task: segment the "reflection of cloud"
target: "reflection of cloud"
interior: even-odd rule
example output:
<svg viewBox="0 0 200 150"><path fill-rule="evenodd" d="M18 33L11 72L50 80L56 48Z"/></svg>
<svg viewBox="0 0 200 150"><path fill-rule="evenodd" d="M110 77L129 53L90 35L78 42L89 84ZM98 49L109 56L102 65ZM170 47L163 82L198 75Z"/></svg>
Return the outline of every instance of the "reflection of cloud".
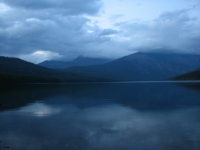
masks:
<svg viewBox="0 0 200 150"><path fill-rule="evenodd" d="M41 103L37 103L33 104L22 108L18 111L24 114L28 114L26 113L33 115L33 116L42 117L48 116L59 113L60 111L60 109L54 108Z"/></svg>
<svg viewBox="0 0 200 150"><path fill-rule="evenodd" d="M199 126L200 124L199 120L197 122L193 120L195 118L195 113L200 112L199 109L195 109L181 110L173 112L164 112L166 113L158 112L141 112L133 110L129 108L118 106L110 106L110 107L86 110L83 114L90 122L96 124L97 126L89 130L88 131L87 138L91 145L101 145L101 148L106 149L113 149L119 147L123 149L160 149L170 147L167 149L186 148L190 148L194 144L198 144L194 141L200 138L199 134L200 130ZM200 148L199 145L196 147ZM189 118L193 116L194 118ZM186 133L189 132L190 134Z"/></svg>
<svg viewBox="0 0 200 150"><path fill-rule="evenodd" d="M73 149L77 150L81 149L94 150L92 149L107 150L107 149L112 150L121 149L125 150L136 149L151 149L149 150L166 149L174 150L181 149L193 149L195 150L200 149L200 119L199 121L200 108L183 109L172 111L159 112L137 111L127 107L116 105L112 105L101 107L96 107L84 109L79 109L72 105L61 106L63 111L58 115L53 115L43 119L39 119L35 117L21 117L21 113L18 117L16 112L8 112L6 113L16 117L11 120L6 119L4 113L0 114L0 119L5 121L0 123L0 139L5 139L5 143L10 145L10 147L16 147L11 143L16 143L15 140L18 139L18 143L19 149L25 149L29 150L34 145L39 149ZM59 111L57 109L41 104L37 104L37 103L19 110L20 112L27 113L28 112L36 114L41 111L54 113ZM9 128L9 132L5 131ZM14 121L16 125L13 125Z"/></svg>

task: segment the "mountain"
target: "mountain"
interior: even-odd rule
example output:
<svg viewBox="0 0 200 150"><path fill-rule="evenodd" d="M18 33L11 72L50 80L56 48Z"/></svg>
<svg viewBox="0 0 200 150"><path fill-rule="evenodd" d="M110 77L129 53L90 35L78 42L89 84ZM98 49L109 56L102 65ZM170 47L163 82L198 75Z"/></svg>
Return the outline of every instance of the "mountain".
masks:
<svg viewBox="0 0 200 150"><path fill-rule="evenodd" d="M66 71L78 73L83 73L89 75L93 75L101 77L110 78L117 80L127 80L125 81L132 80L160 80L167 79L171 77L186 73L195 69L200 68L200 55L172 54L168 54L148 53L144 53L138 52L140 53L135 53L118 59L108 63L101 65L90 66L80 67L71 67L64 70Z"/></svg>
<svg viewBox="0 0 200 150"><path fill-rule="evenodd" d="M57 82L80 82L99 81L107 81L107 79L103 79L98 77L95 77L84 75L77 73L64 72L46 68L44 67L39 66L29 62L27 62L17 58L11 58L0 56L0 83L38 83L38 82L42 83Z"/></svg>
<svg viewBox="0 0 200 150"><path fill-rule="evenodd" d="M41 63L40 63L37 65L41 66L54 69L62 69L74 66L86 66L93 65L104 64L113 60L109 59L97 58L92 58L80 56L78 57L72 61L71 62L57 61L51 60L45 61Z"/></svg>
<svg viewBox="0 0 200 150"><path fill-rule="evenodd" d="M47 67L45 68L58 69L67 68L68 66L68 62L60 61L50 60L46 60L48 61L44 61L38 64L40 66Z"/></svg>
<svg viewBox="0 0 200 150"><path fill-rule="evenodd" d="M17 58L0 57L0 83L33 83L68 82L83 82L110 81L114 81L119 80L123 81L136 80L159 80L168 79L191 71L200 68L200 55L194 55L172 54L167 54L145 53L135 53L104 64L87 66L71 67L66 69L60 70L56 70L43 67L27 62ZM199 71L192 73L195 78L199 77ZM79 60L84 60L77 58L75 62L79 62Z"/></svg>
<svg viewBox="0 0 200 150"><path fill-rule="evenodd" d="M7 73L19 75L34 75L39 76L54 75L58 75L59 72L54 70L49 69L44 67L41 67L29 62L27 62L18 58L12 58L0 56L0 72L3 73Z"/></svg>
<svg viewBox="0 0 200 150"><path fill-rule="evenodd" d="M200 80L200 69L197 70L183 74L178 76L173 79L178 80Z"/></svg>

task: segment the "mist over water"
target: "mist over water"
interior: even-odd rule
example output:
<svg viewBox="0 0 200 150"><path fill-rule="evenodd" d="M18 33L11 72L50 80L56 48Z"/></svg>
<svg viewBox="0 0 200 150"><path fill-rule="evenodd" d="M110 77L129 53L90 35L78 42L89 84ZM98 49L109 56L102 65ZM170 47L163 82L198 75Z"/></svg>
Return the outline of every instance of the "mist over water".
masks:
<svg viewBox="0 0 200 150"><path fill-rule="evenodd" d="M172 83L121 83L115 84L110 83L106 84L85 84L51 85L29 85L12 89L5 90L0 93L1 112L0 110L0 147L9 146L10 149L28 149L26 150L45 149L49 150L58 149L67 149L78 150L82 149L89 150L128 150L132 149L151 150L163 150L192 149L196 150L200 149L200 91L193 86L192 88Z"/></svg>

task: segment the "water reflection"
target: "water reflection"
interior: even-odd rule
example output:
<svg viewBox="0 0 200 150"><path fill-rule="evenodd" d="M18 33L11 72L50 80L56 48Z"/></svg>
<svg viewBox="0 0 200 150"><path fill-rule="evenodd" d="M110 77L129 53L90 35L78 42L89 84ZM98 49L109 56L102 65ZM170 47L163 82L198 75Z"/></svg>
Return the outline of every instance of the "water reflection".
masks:
<svg viewBox="0 0 200 150"><path fill-rule="evenodd" d="M0 114L0 139L4 145L10 146L10 149L22 150L20 149L32 150L39 149L52 150L57 149L84 150L130 150L134 149L155 150L168 150L189 149L196 150L200 149L200 117L199 92L189 89L172 85L148 85L144 84L140 86L127 85L128 88L132 87L138 92L137 87L141 90L143 85L143 89L140 93L135 93L132 95L126 95L130 89L120 89L127 93L115 94L104 93L106 90L111 89L111 85L107 86L92 88L76 90L71 87L58 89L54 89L48 88L50 95L43 94L32 100L32 103L27 103L15 108L3 110ZM117 92L119 87L115 85L112 92ZM47 91L44 88L37 92L41 94L41 90ZM156 88L161 90L153 92ZM164 100L172 100L169 102L164 102ZM166 107L161 103L163 102L168 106ZM181 93L183 97L179 100ZM126 86L119 85L121 88ZM151 90L146 88L150 86ZM180 103L181 107L177 107ZM151 94L146 91L151 91ZM158 110L158 107L163 108ZM72 91L67 93L68 90ZM189 95L187 96L186 90ZM116 96L121 96L120 98Z"/></svg>
<svg viewBox="0 0 200 150"><path fill-rule="evenodd" d="M43 117L48 116L59 113L62 110L59 108L55 108L51 106L46 105L42 103L36 103L29 105L25 107L20 108L19 111L20 112L23 114L28 115L26 114L32 115L38 117Z"/></svg>
<svg viewBox="0 0 200 150"><path fill-rule="evenodd" d="M191 88L186 87L168 83L137 83L133 84L92 84L58 85L29 85L6 90L1 88L0 93L0 105L1 103L0 111L6 111L12 109L16 109L29 104L30 103L34 103L42 100L51 99L44 102L54 106L59 104L68 103L74 104L80 108L97 106L106 104L111 103L115 103L131 107L135 109L144 110L161 110L166 109L166 110L178 108L182 107L195 106L200 106L200 92Z"/></svg>

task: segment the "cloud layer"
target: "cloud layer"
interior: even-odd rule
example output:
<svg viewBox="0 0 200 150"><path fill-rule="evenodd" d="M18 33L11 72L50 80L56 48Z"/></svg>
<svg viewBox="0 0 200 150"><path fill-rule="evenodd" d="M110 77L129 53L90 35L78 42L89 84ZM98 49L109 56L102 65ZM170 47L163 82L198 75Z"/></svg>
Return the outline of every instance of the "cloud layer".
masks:
<svg viewBox="0 0 200 150"><path fill-rule="evenodd" d="M135 49L144 50L155 49L159 48L160 49L174 49L178 51L186 52L199 53L200 51L199 39L200 37L200 28L198 19L195 17L191 17L188 15L190 11L191 10L181 10L177 11L171 12L166 12L162 14L156 19L152 21L148 21L146 22L142 21L138 21L126 22L118 23L117 26L123 31L122 36L125 36L129 38L129 40L133 42L130 46L130 48ZM125 29L126 27L126 30L122 30Z"/></svg>
<svg viewBox="0 0 200 150"><path fill-rule="evenodd" d="M98 25L98 21L94 21L90 17L102 16L103 1L97 0L87 0L83 2L80 0L45 0L41 1L29 0L4 0L0 2L0 55L14 56L17 57L24 58L24 56L33 58L30 61L37 63L46 59L60 59L69 60L81 55L92 57L109 57L116 58L138 51L148 51L152 49L157 49L172 50L176 52L193 53L200 53L200 46L199 42L200 38L200 21L196 14L199 12L199 5L181 10L176 10L172 12L164 12L154 19L146 21L137 19L122 21L118 18L116 16L124 17L116 12L115 19L111 16L108 18L113 22L113 26L109 28L103 28ZM38 51L55 54L57 54L47 58L42 56L34 55Z"/></svg>

